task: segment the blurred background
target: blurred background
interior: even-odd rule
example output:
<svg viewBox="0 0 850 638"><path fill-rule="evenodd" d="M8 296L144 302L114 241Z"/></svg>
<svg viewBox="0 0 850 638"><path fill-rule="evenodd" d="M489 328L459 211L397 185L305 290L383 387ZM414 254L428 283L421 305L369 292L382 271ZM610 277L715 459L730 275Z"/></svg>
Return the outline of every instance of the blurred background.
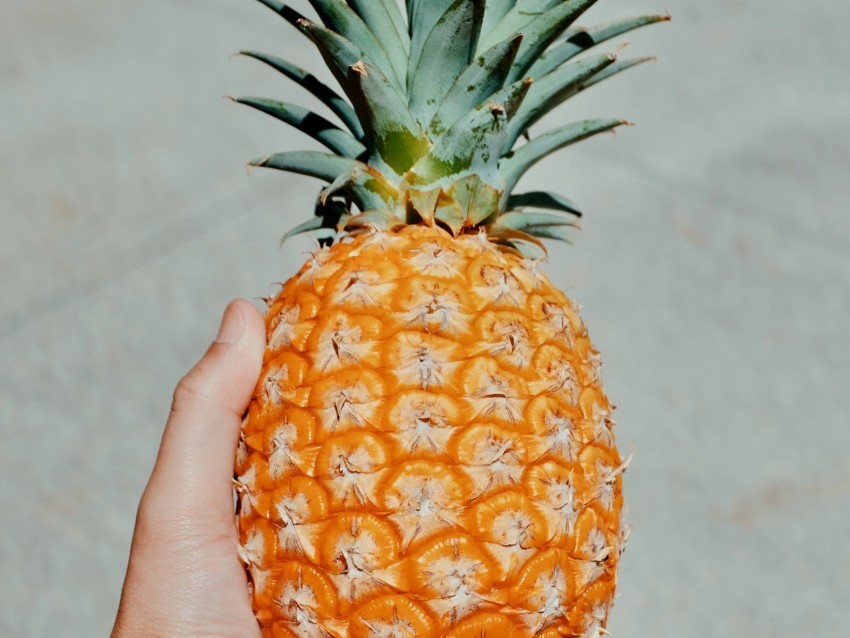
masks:
<svg viewBox="0 0 850 638"><path fill-rule="evenodd" d="M594 116L623 116L639 125L576 146L549 159L526 177L528 187L563 189L588 211L573 247L555 247L547 272L581 304L595 342L602 352L607 390L616 403L620 448L635 455L625 482L633 533L610 628L616 638L839 636L850 624L850 228L850 37L850 5L829 0L717 0L604 0L581 23L669 10L674 22L635 31L622 55L658 55L658 60L601 85L554 113L549 123ZM245 173L246 161L275 151L313 147L310 138L221 97L254 94L315 105L302 90L256 62L229 56L243 47L270 52L318 71L317 55L289 25L252 0L150 0L146 2L0 0L0 468L0 636L107 636L116 610L138 499L154 459L173 386L212 340L223 308L232 296L263 297L295 270L313 244L304 236L278 248L281 234L311 213L319 182L260 170Z"/></svg>

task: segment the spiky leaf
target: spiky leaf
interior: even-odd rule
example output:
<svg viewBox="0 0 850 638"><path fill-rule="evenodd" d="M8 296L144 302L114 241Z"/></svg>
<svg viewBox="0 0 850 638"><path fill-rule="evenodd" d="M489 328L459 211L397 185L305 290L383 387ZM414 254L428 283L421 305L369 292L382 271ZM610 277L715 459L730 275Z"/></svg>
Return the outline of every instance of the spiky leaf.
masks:
<svg viewBox="0 0 850 638"><path fill-rule="evenodd" d="M574 228L578 226L573 219L565 216L546 212L526 212L512 211L500 215L494 224L494 226L506 227L524 231L533 234L536 227L550 227L561 226Z"/></svg>
<svg viewBox="0 0 850 638"><path fill-rule="evenodd" d="M383 44L379 41L366 24L343 0L308 0L319 15L324 25L333 31L343 36L364 52L399 91L403 90L403 81L406 71L403 58L393 58L389 55Z"/></svg>
<svg viewBox="0 0 850 638"><path fill-rule="evenodd" d="M497 44L475 58L456 80L441 103L428 128L429 132L434 135L440 135L460 118L504 86L504 83L522 39L521 33Z"/></svg>
<svg viewBox="0 0 850 638"><path fill-rule="evenodd" d="M353 136L317 114L287 103L253 97L238 100L303 130L336 153L307 152L280 153L252 164L315 176L328 183L319 196L320 222L312 221L302 227L328 231L331 220L349 232L360 232L370 223L385 227L399 223L438 224L456 233L486 227L493 242L525 251L529 247L543 249L538 237L564 238L581 213L569 199L549 192L510 193L529 167L560 148L627 123L619 119L588 120L563 126L511 149L532 124L571 96L646 59L617 62L605 55L568 64L569 60L598 43L669 16L646 16L607 23L588 29L571 27L596 0L406 0L407 24L396 0L308 0L325 26L312 23L280 0L259 0L311 38L352 104L302 69L269 55L246 53L270 65L311 91L343 121ZM350 205L359 207L360 215L351 216ZM529 91L532 76L538 83Z"/></svg>
<svg viewBox="0 0 850 638"><path fill-rule="evenodd" d="M510 211L527 207L540 208L561 211L579 217L583 216L581 210L569 199L564 196L557 193L541 191L532 191L525 193L512 193L507 200L507 210Z"/></svg>
<svg viewBox="0 0 850 638"><path fill-rule="evenodd" d="M451 86L471 62L475 51L484 10L484 0L455 0L434 26L425 42L414 71L416 80L409 88L409 107L412 113L423 125L430 121Z"/></svg>
<svg viewBox="0 0 850 638"><path fill-rule="evenodd" d="M281 240L281 244L293 236L304 233L311 232L324 228L330 228L331 226L326 225L324 219L320 217L313 217L297 225L285 233Z"/></svg>
<svg viewBox="0 0 850 638"><path fill-rule="evenodd" d="M455 234L466 228L474 228L486 219L494 216L498 208L501 192L485 182L476 174L471 174L457 181L441 194L437 201L434 216L448 225Z"/></svg>
<svg viewBox="0 0 850 638"><path fill-rule="evenodd" d="M368 165L353 159L316 151L293 151L279 153L250 162L251 166L271 168L315 177L332 183L341 175L351 175L356 180L343 189L362 210L394 206L398 197L398 193L394 186L388 182L383 175Z"/></svg>
<svg viewBox="0 0 850 638"><path fill-rule="evenodd" d="M363 125L370 149L372 149L374 162L386 166L398 175L404 173L421 157L429 151L430 143L405 107L403 99L390 84L386 77L377 69L362 61L350 66L348 77L349 94Z"/></svg>
<svg viewBox="0 0 850 638"><path fill-rule="evenodd" d="M534 82L525 101L509 125L505 151L510 150L521 135L527 131L529 127L554 108L581 90L585 82L616 61L616 57L612 55L601 55L578 61L559 68Z"/></svg>
<svg viewBox="0 0 850 638"><path fill-rule="evenodd" d="M579 90L582 91L603 81L615 75L638 65L655 60L655 57L643 57L641 58L634 58L623 60L619 60L593 76L583 83Z"/></svg>
<svg viewBox="0 0 850 638"><path fill-rule="evenodd" d="M507 192L511 191L523 174L536 163L551 153L569 145L626 124L625 120L609 119L596 119L576 122L548 132L519 147L504 157L500 164L499 169L507 186Z"/></svg>
<svg viewBox="0 0 850 638"><path fill-rule="evenodd" d="M551 225L549 226L535 226L529 229L528 234L538 238L552 239L571 243L570 237L575 228L574 226L562 225L557 226Z"/></svg>
<svg viewBox="0 0 850 638"><path fill-rule="evenodd" d="M525 75L531 66L549 45L585 11L598 0L568 0L559 3L553 8L539 15L528 23L523 29L524 38L508 78L511 81Z"/></svg>
<svg viewBox="0 0 850 638"><path fill-rule="evenodd" d="M615 21L588 28L569 29L561 36L564 40L541 55L539 59L530 67L529 74L533 77L539 77L548 73L579 54L601 43L641 27L669 20L669 15L650 15Z"/></svg>
<svg viewBox="0 0 850 638"><path fill-rule="evenodd" d="M473 172L481 176L484 181L494 186L501 186L497 168L500 155L505 142L509 118L516 112L530 86L529 81L520 81L509 85L486 100L459 120L435 143L434 148L410 170L412 183L423 185L434 183L444 178L460 176Z"/></svg>
<svg viewBox="0 0 850 638"><path fill-rule="evenodd" d="M408 22L411 40L408 64L407 87L409 92L412 87L415 78L414 71L418 65L420 56L423 50L426 40L434 27L454 0L407 0Z"/></svg>
<svg viewBox="0 0 850 638"><path fill-rule="evenodd" d="M302 107L281 101L250 97L233 98L238 103L246 105L261 111L294 127L309 135L337 154L348 157L355 158L366 152L366 147L355 139L352 135L320 116Z"/></svg>
<svg viewBox="0 0 850 638"><path fill-rule="evenodd" d="M411 188L406 191L408 198L407 206L408 210L407 218L409 223L415 223L421 220L426 221L429 225L432 223L438 200L442 192L440 186L422 189Z"/></svg>
<svg viewBox="0 0 850 638"><path fill-rule="evenodd" d="M409 32L406 21L396 0L378 0L384 6L393 23L395 28L398 33L403 45L406 55L409 56L410 48L410 39Z"/></svg>
<svg viewBox="0 0 850 638"><path fill-rule="evenodd" d="M481 47L488 47L501 40L524 31L532 20L562 2L564 0L515 0L497 23L492 28L488 30L482 38Z"/></svg>
<svg viewBox="0 0 850 638"><path fill-rule="evenodd" d="M240 54L261 61L297 83L303 87L331 110L346 126L356 138L363 139L363 130L355 112L349 103L329 87L320 81L317 77L300 67L278 57L252 51L240 51Z"/></svg>
<svg viewBox="0 0 850 638"><path fill-rule="evenodd" d="M348 94L348 76L350 67L363 60L368 60L375 67L365 51L346 38L320 25L308 20L302 20L301 24L305 32L315 44L329 69L345 92Z"/></svg>
<svg viewBox="0 0 850 638"><path fill-rule="evenodd" d="M516 0L490 0L487 4L481 30L482 38L487 37L495 27L516 4Z"/></svg>
<svg viewBox="0 0 850 638"><path fill-rule="evenodd" d="M409 51L409 38L397 5L389 0L347 0L351 7L383 45L391 60L399 60L392 63L404 86L406 79L406 61Z"/></svg>
<svg viewBox="0 0 850 638"><path fill-rule="evenodd" d="M339 219L345 215L347 211L341 203L334 202L334 210L332 214L321 214L321 216L313 217L304 222L297 225L285 233L281 240L281 245L295 235L326 229L331 230L336 229Z"/></svg>
<svg viewBox="0 0 850 638"><path fill-rule="evenodd" d="M293 25L299 28L299 21L304 18L304 16L284 3L278 0L258 0L264 5L282 17Z"/></svg>

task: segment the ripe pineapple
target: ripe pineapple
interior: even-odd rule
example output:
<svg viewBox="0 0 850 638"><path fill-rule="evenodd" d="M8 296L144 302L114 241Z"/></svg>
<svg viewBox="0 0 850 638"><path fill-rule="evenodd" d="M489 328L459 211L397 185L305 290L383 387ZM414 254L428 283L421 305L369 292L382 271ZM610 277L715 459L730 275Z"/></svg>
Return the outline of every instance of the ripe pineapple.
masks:
<svg viewBox="0 0 850 638"><path fill-rule="evenodd" d="M299 67L266 54L242 52L273 67L317 96L343 125L288 103L256 98L236 99L311 134L331 152L282 152L251 163L324 179L314 217L291 231L323 233L321 246L268 304L265 367L246 418L236 466L241 556L249 571L255 612L265 637L435 638L586 637L603 635L615 588L616 569L628 532L621 520L623 461L614 446L610 406L599 380L599 360L574 304L540 270L541 238L565 239L580 213L567 198L548 192L514 193L518 180L536 161L564 146L626 123L604 118L565 125L524 142L530 126L570 96L643 60L617 60L614 54L572 59L597 43L667 16L645 16L582 30L571 25L595 0L407 0L405 16L394 0L310 0L323 27L277 0L260 0L312 40L342 88L345 98Z"/></svg>

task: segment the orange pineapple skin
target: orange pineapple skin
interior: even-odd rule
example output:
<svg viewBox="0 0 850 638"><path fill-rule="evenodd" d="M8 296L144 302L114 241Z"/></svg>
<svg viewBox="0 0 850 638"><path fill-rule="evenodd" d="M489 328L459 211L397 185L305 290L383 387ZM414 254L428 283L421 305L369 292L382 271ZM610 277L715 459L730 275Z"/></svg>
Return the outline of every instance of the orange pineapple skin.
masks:
<svg viewBox="0 0 850 638"><path fill-rule="evenodd" d="M574 304L529 260L493 245L484 235L451 236L438 228L409 226L397 231L374 230L318 250L270 303L267 315L268 342L262 374L245 420L236 465L240 553L250 577L253 605L264 637L413 638L513 638L600 635L613 600L617 567L628 530L621 522L623 463L614 445L610 405L601 387L598 358Z"/></svg>

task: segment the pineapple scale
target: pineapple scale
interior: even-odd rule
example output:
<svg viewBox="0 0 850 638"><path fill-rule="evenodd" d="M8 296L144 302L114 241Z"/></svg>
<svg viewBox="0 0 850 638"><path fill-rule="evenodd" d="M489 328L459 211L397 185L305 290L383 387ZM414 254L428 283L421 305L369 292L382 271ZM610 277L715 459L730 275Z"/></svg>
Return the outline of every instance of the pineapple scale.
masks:
<svg viewBox="0 0 850 638"><path fill-rule="evenodd" d="M615 589L617 565L628 531L621 521L623 463L614 446L610 405L600 384L599 359L574 305L532 262L477 235L452 236L436 227L408 226L396 231L373 230L317 250L268 306L268 341L263 370L245 420L237 462L238 520L242 557L251 578L253 604L264 637L417 638L592 637L603 633Z"/></svg>

